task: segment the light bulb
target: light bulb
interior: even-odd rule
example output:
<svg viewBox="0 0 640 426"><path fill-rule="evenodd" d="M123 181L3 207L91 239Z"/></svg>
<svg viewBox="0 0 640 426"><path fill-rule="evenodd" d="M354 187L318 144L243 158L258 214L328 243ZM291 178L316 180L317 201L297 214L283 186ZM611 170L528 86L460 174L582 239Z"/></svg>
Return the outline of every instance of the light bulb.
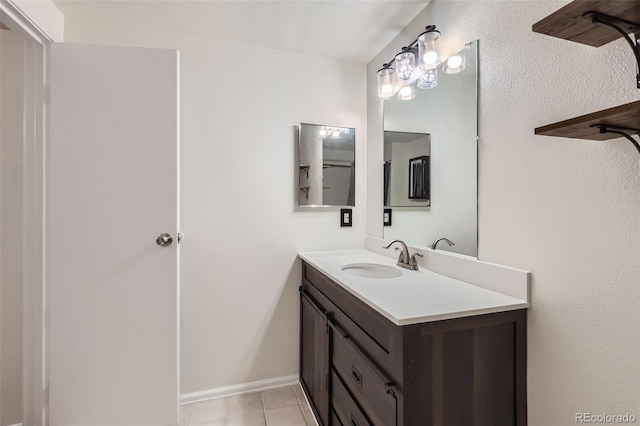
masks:
<svg viewBox="0 0 640 426"><path fill-rule="evenodd" d="M440 65L438 50L438 41L440 37L440 33L434 29L436 27L427 27L428 30L418 37L419 64L421 69L426 70L433 69Z"/></svg>
<svg viewBox="0 0 640 426"><path fill-rule="evenodd" d="M410 100L414 98L415 96L414 89L413 91L413 86L409 85L408 86L404 86L398 93L397 97L401 100Z"/></svg>
<svg viewBox="0 0 640 426"><path fill-rule="evenodd" d="M438 56L437 52L433 51L429 51L424 54L423 61L426 65L432 65L436 63L438 59Z"/></svg>
<svg viewBox="0 0 640 426"><path fill-rule="evenodd" d="M395 87L396 81L396 75L394 69L385 64L385 66L377 72L378 84L378 95L380 98L387 99L393 95Z"/></svg>
<svg viewBox="0 0 640 426"><path fill-rule="evenodd" d="M339 130L334 130L332 134L333 139L334 138L338 138L340 137L340 133Z"/></svg>
<svg viewBox="0 0 640 426"><path fill-rule="evenodd" d="M448 58L442 66L442 71L447 74L456 74L462 72L465 68L465 53L464 49Z"/></svg>
<svg viewBox="0 0 640 426"><path fill-rule="evenodd" d="M318 136L322 138L326 137L328 133L327 129L323 127L321 127L318 132Z"/></svg>
<svg viewBox="0 0 640 426"><path fill-rule="evenodd" d="M447 66L451 68L458 68L462 63L462 58L458 55L452 55L447 61Z"/></svg>

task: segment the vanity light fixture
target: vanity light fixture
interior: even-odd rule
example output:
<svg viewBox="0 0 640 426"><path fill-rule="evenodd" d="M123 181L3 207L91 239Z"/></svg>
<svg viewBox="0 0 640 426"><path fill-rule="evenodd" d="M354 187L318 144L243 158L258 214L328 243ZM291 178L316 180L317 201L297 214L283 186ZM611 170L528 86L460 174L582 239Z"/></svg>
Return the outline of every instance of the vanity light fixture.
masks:
<svg viewBox="0 0 640 426"><path fill-rule="evenodd" d="M438 85L438 68L441 68L442 72L449 74L459 73L465 69L465 58L464 49L442 62L439 46L439 41L441 34L434 25L429 25L419 36L392 59L389 63L385 63L377 73L378 77L378 96L383 99L390 99L396 92L398 99L409 100L415 97L413 82L420 89L432 89Z"/></svg>
<svg viewBox="0 0 640 426"><path fill-rule="evenodd" d="M327 137L327 136L329 133L328 129L326 127L322 126L318 129L318 137L323 138Z"/></svg>
<svg viewBox="0 0 640 426"><path fill-rule="evenodd" d="M343 134L349 134L350 130L349 128L330 126L320 126L318 129L318 137L323 139L330 136L337 139Z"/></svg>

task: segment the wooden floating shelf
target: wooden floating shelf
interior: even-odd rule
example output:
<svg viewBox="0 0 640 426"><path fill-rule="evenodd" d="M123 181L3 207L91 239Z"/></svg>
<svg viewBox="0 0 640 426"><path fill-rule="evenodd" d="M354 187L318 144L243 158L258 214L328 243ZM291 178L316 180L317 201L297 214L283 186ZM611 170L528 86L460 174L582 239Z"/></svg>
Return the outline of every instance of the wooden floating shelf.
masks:
<svg viewBox="0 0 640 426"><path fill-rule="evenodd" d="M535 32L576 42L592 46L599 47L623 36L613 29L604 25L592 23L591 18L584 15L590 12L597 12L631 22L640 23L640 1L636 0L575 0L567 5L533 25L531 29ZM638 27L628 26L629 33L637 31Z"/></svg>
<svg viewBox="0 0 640 426"><path fill-rule="evenodd" d="M594 140L602 141L622 137L619 135L608 133L600 133L599 129L591 126L594 125L604 125L629 128L634 129L640 129L640 100L630 103L566 120L534 129L536 135L541 135Z"/></svg>

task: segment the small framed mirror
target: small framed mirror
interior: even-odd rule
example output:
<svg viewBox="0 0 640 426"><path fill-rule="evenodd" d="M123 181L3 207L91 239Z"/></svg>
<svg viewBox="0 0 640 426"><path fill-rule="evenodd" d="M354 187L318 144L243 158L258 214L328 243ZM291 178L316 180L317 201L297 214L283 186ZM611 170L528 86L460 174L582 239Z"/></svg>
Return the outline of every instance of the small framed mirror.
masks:
<svg viewBox="0 0 640 426"><path fill-rule="evenodd" d="M301 123L299 127L298 172L298 206L305 207L355 206L355 129L346 127Z"/></svg>

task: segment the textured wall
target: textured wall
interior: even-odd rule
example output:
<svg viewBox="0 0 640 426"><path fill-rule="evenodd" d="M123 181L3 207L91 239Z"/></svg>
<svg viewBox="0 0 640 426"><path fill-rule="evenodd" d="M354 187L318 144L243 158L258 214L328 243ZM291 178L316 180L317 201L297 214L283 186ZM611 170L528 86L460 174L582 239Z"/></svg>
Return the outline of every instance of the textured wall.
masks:
<svg viewBox="0 0 640 426"><path fill-rule="evenodd" d="M356 179L356 203L353 228L339 228L339 213L335 211L295 212L294 208L297 162L294 158L295 125L300 122L319 123L356 128L356 156L358 164L364 164L366 100L365 65L291 53L267 48L149 29L155 25L153 21L145 22L146 28L115 24L98 13L77 13L70 4L65 10L65 40L70 42L174 48L181 51L181 215L185 241L182 247L181 338L181 394L293 374L298 372L298 331L300 268L295 255L302 250L362 247L365 227L365 167L358 168Z"/></svg>
<svg viewBox="0 0 640 426"><path fill-rule="evenodd" d="M640 157L629 141L619 139L605 143L535 136L534 127L640 99L640 92L634 87L635 62L628 46L622 39L598 49L533 33L531 25L568 2L560 1L433 1L368 67L368 234L381 237L382 173L374 166L382 160L381 103L376 97L375 72L385 60L420 33L426 24L436 24L443 34L444 48L452 51L465 42L479 38L480 85L479 210L479 259L533 271L532 307L528 315L528 391L529 425L534 426L575 425L575 412L608 413L631 413L640 418L640 220Z"/></svg>

